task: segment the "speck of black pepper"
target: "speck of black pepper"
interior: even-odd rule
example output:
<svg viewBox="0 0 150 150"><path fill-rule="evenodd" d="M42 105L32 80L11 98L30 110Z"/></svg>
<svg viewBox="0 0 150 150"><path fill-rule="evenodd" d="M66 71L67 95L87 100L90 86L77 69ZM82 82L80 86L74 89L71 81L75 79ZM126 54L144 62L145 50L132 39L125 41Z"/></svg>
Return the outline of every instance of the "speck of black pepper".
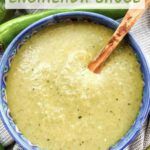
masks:
<svg viewBox="0 0 150 150"><path fill-rule="evenodd" d="M50 141L49 137L47 140L48 141Z"/></svg>
<svg viewBox="0 0 150 150"><path fill-rule="evenodd" d="M78 119L81 119L82 117L83 116L78 116Z"/></svg>
<svg viewBox="0 0 150 150"><path fill-rule="evenodd" d="M108 112L113 113L113 111L111 110Z"/></svg>
<svg viewBox="0 0 150 150"><path fill-rule="evenodd" d="M36 88L32 88L32 91L36 90L34 89Z"/></svg>
<svg viewBox="0 0 150 150"><path fill-rule="evenodd" d="M33 67L31 70L34 71Z"/></svg>
<svg viewBox="0 0 150 150"><path fill-rule="evenodd" d="M80 147L83 143L84 145L84 141L83 140L80 144Z"/></svg>
<svg viewBox="0 0 150 150"><path fill-rule="evenodd" d="M128 103L128 106L132 105L130 104L132 103Z"/></svg>
<svg viewBox="0 0 150 150"><path fill-rule="evenodd" d="M45 81L48 83L51 81L47 80Z"/></svg>
<svg viewBox="0 0 150 150"><path fill-rule="evenodd" d="M116 102L117 101L120 99L116 98Z"/></svg>

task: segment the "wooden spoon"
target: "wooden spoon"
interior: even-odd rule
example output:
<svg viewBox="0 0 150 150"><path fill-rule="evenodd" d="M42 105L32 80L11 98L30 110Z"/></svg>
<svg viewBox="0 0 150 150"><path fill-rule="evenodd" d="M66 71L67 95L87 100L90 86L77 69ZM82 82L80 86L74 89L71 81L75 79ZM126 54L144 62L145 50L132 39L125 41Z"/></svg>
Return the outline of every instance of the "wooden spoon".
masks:
<svg viewBox="0 0 150 150"><path fill-rule="evenodd" d="M146 9L149 5L150 4L150 0L145 0L145 9L129 9L126 14L122 21L115 32L114 33L108 43L103 49L101 53L88 65L89 70L90 70L95 73L99 73L101 70L104 63L110 55L115 49L120 42L129 31L131 28L136 22L143 14Z"/></svg>

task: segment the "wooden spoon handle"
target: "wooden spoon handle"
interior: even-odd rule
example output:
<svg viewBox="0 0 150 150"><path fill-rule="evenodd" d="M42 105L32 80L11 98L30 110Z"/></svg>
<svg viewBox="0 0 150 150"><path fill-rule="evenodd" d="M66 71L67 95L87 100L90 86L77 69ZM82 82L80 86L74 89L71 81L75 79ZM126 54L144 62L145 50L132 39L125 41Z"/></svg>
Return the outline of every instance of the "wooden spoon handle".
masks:
<svg viewBox="0 0 150 150"><path fill-rule="evenodd" d="M144 13L145 9L129 9L126 14L122 21L115 32L114 33L113 35L106 46L104 47L102 51L95 60L92 61L88 66L88 67L91 71L96 73L100 72L101 69L103 64L120 42L128 32L131 28L142 15ZM145 6L148 6L150 4L150 0L146 0L145 2Z"/></svg>

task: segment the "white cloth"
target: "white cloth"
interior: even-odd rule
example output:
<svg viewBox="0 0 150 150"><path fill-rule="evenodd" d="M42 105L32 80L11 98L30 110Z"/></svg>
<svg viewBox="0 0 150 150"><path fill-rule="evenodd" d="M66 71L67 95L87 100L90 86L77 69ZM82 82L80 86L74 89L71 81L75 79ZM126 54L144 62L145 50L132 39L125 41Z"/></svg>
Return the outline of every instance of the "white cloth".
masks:
<svg viewBox="0 0 150 150"><path fill-rule="evenodd" d="M136 25L132 28L131 33L137 41L140 46L142 49L142 50L150 62L150 10L148 10L143 16L136 24ZM129 150L145 150L149 145L150 147L150 117L149 117L143 126L139 134L135 140L126 148L124 149ZM5 146L6 146L13 142L13 140L6 130L5 129L1 121L0 122L0 143L1 143ZM13 149L18 150L22 149L16 144Z"/></svg>
<svg viewBox="0 0 150 150"><path fill-rule="evenodd" d="M148 60L150 65L150 8L136 24L131 31L131 33L137 41ZM127 150L145 150L149 145L150 147L150 115L149 117L143 126L143 127L139 134L132 144L129 144L131 145L127 147Z"/></svg>

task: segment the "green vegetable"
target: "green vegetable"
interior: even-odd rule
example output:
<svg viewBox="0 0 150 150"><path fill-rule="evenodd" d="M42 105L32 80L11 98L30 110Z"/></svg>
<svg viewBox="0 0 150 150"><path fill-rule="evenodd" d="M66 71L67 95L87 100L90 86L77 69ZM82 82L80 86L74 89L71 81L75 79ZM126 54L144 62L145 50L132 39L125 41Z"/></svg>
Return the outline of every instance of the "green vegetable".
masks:
<svg viewBox="0 0 150 150"><path fill-rule="evenodd" d="M4 150L3 146L0 144L0 150Z"/></svg>
<svg viewBox="0 0 150 150"><path fill-rule="evenodd" d="M47 10L49 11L45 11L33 14L26 15L16 18L4 23L1 25L0 26L0 50L5 49L7 46L17 34L31 24L42 18L50 15L55 14L59 12L65 12L68 10Z"/></svg>
<svg viewBox="0 0 150 150"><path fill-rule="evenodd" d="M149 147L145 150L150 150L150 145Z"/></svg>
<svg viewBox="0 0 150 150"><path fill-rule="evenodd" d="M0 50L5 49L7 46L17 34L31 24L38 20L47 16L63 12L69 12L74 10L64 10L62 9L58 10L54 9L56 10L51 10L43 11L38 13L26 15L13 19L1 25L0 26ZM89 11L103 14L116 19L117 18L123 17L126 12L126 10L103 10L93 9L95 10L89 9L91 10L83 10L85 11ZM82 11L81 9L80 11Z"/></svg>
<svg viewBox="0 0 150 150"><path fill-rule="evenodd" d="M0 0L0 24L4 22L5 21L9 20L14 14L15 10L6 10L4 4L5 6L5 1L4 0Z"/></svg>
<svg viewBox="0 0 150 150"><path fill-rule="evenodd" d="M124 16L127 11L127 9L118 9L120 10L116 9L86 9L82 11L94 12L97 13L102 14L111 18L115 19L119 19L123 17L124 17Z"/></svg>

